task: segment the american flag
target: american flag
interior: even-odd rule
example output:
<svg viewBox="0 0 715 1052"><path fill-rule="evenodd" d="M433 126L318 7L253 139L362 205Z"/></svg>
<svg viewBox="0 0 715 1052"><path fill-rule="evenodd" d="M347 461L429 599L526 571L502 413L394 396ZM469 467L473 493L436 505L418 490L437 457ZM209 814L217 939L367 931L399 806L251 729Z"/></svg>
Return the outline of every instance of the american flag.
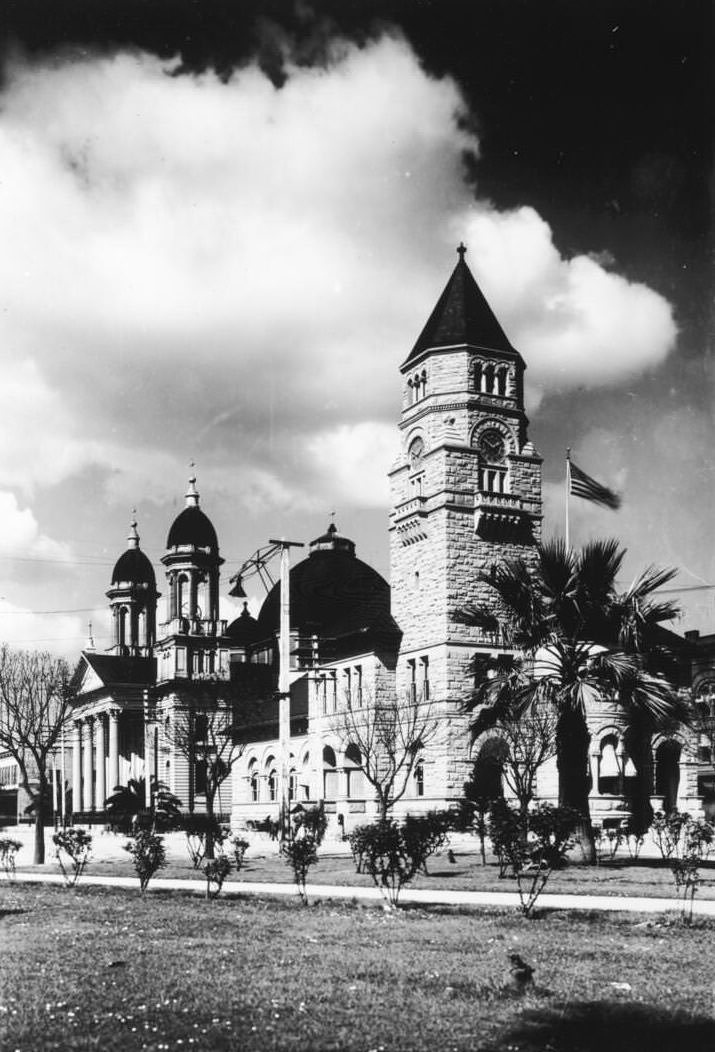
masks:
<svg viewBox="0 0 715 1052"><path fill-rule="evenodd" d="M621 504L621 497L589 476L569 460L568 464L569 470L569 492L573 495L592 502L617 510Z"/></svg>

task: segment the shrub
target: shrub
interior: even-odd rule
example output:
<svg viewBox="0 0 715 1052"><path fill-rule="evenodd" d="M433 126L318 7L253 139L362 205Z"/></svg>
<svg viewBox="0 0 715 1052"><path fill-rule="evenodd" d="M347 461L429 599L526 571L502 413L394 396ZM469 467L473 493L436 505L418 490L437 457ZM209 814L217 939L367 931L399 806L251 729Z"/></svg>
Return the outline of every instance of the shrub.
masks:
<svg viewBox="0 0 715 1052"><path fill-rule="evenodd" d="M306 883L310 867L318 861L317 844L314 834L306 833L293 838L286 838L281 845L281 852L292 868L296 885L302 902L307 906L308 902Z"/></svg>
<svg viewBox="0 0 715 1052"><path fill-rule="evenodd" d="M9 838L4 837L0 839L0 864L7 878L11 879L15 876L16 862L16 855L22 846L22 842Z"/></svg>
<svg viewBox="0 0 715 1052"><path fill-rule="evenodd" d="M351 847L355 856L359 851L363 870L368 872L389 906L396 909L402 888L411 881L428 856L430 845L435 843L435 832L441 820L407 820L401 824L389 818L373 824L357 827L351 836Z"/></svg>
<svg viewBox="0 0 715 1052"><path fill-rule="evenodd" d="M666 860L678 856L681 845L681 839L685 827L690 820L690 815L676 810L666 814L661 811L655 812L650 830L662 856Z"/></svg>
<svg viewBox="0 0 715 1052"><path fill-rule="evenodd" d="M243 866L246 852L250 845L248 841L238 836L234 836L231 841L232 850L236 871L239 872Z"/></svg>
<svg viewBox="0 0 715 1052"><path fill-rule="evenodd" d="M461 832L468 832L478 837L480 845L480 856L482 865L486 865L486 839L488 832L488 815L494 803L493 799L484 795L478 794L472 797L467 796L459 801L458 809L455 813L454 826L455 830ZM467 791L471 783L465 783L465 792Z"/></svg>
<svg viewBox="0 0 715 1052"><path fill-rule="evenodd" d="M542 804L524 816L500 800L493 808L490 818L490 835L499 859L501 878L510 869L517 882L521 908L525 916L530 915L553 870L565 866L567 853L575 842L575 832L583 817L572 808Z"/></svg>
<svg viewBox="0 0 715 1052"><path fill-rule="evenodd" d="M323 806L319 803L318 807L304 808L295 811L292 817L292 824L293 836L296 836L299 830L303 830L315 838L317 847L322 843L327 829L327 817Z"/></svg>
<svg viewBox="0 0 715 1052"><path fill-rule="evenodd" d="M633 819L627 819L620 823L619 831L626 844L630 858L635 861L639 857L644 841L644 835L639 826L634 823Z"/></svg>
<svg viewBox="0 0 715 1052"><path fill-rule="evenodd" d="M449 832L454 828L455 816L450 810L434 810L418 816L406 816L403 825L403 835L407 849L416 862L418 868L427 873L427 859L433 854L441 849L447 841Z"/></svg>
<svg viewBox="0 0 715 1052"><path fill-rule="evenodd" d="M522 817L519 812L509 807L501 797L493 802L488 821L488 830L493 850L497 857L499 865L499 877L504 879L509 869L515 877L523 861L523 854L526 841L526 831Z"/></svg>
<svg viewBox="0 0 715 1052"><path fill-rule="evenodd" d="M322 842L327 828L327 819L323 806L319 806L312 808L296 810L292 817L290 836L285 838L281 845L281 853L292 868L296 885L302 902L307 905L308 901L306 883L309 870L318 860L318 848Z"/></svg>
<svg viewBox="0 0 715 1052"><path fill-rule="evenodd" d="M681 834L675 849L676 855L671 861L671 867L676 887L683 895L682 916L684 923L690 925L692 918L694 897L698 887L702 882L700 875L700 866L707 857L715 839L715 827L706 819L696 819L686 816L687 820L681 826Z"/></svg>
<svg viewBox="0 0 715 1052"><path fill-rule="evenodd" d="M221 853L225 840L230 836L230 829L226 826L221 825L215 816L202 813L194 813L183 816L182 825L186 838L188 852L194 868L199 869L206 856L209 840L213 847Z"/></svg>
<svg viewBox="0 0 715 1052"><path fill-rule="evenodd" d="M133 835L130 840L123 848L132 855L134 867L140 882L140 891L143 895L151 879L158 870L166 866L166 858L163 837L145 830L140 830Z"/></svg>
<svg viewBox="0 0 715 1052"><path fill-rule="evenodd" d="M67 887L76 885L88 862L91 851L92 838L90 834L80 828L70 827L53 834L53 840L56 850L56 856ZM70 867L66 866L63 859L63 853L68 856Z"/></svg>
<svg viewBox="0 0 715 1052"><path fill-rule="evenodd" d="M203 870L207 880L206 897L208 899L216 898L221 892L224 882L229 875L232 867L231 861L226 855L219 855L219 857L209 861L204 865Z"/></svg>

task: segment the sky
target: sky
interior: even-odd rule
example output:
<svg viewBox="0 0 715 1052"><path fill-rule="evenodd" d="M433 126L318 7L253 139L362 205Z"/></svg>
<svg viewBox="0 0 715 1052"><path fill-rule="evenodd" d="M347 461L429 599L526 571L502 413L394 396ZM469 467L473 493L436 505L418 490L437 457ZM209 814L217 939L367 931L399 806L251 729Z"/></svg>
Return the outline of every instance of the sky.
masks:
<svg viewBox="0 0 715 1052"><path fill-rule="evenodd" d="M563 532L565 447L579 466L624 496L618 513L571 500L572 541L616 535L628 550L622 585L648 564L678 568L679 630L715 631L712 308L711 14L700 0L622 0L586 5L557 0L259 2L168 0L5 1L0 70L0 640L77 657L91 620L98 650L109 646L106 592L135 507L142 546L158 568L172 518L181 510L193 461L203 507L216 526L224 559L224 616L234 616L226 579L271 536L309 543L332 519L358 543L358 555L389 578L387 471L395 455L401 386L399 371L456 263L456 244L468 246L467 261L509 337L526 360L530 435L544 461L545 534Z"/></svg>

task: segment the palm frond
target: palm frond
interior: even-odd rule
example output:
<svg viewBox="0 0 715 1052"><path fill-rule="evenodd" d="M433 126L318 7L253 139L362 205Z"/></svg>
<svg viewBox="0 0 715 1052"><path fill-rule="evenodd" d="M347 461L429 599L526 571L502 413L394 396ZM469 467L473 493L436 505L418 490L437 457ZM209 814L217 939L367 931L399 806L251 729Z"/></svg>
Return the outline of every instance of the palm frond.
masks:
<svg viewBox="0 0 715 1052"><path fill-rule="evenodd" d="M581 597L590 603L606 603L614 593L616 580L626 553L615 538L589 541L582 549L578 556L577 572Z"/></svg>

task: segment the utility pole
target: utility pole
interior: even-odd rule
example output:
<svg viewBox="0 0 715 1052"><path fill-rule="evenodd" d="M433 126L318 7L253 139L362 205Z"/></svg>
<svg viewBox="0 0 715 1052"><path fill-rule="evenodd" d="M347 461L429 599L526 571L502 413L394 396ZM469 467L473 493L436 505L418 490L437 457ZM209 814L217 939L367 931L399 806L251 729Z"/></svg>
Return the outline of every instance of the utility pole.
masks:
<svg viewBox="0 0 715 1052"><path fill-rule="evenodd" d="M290 547L303 547L303 543L271 539L269 543L277 546L280 550L280 607L279 630L279 664L278 687L279 717L280 791L280 808L279 817L282 840L288 835L290 818L290 641Z"/></svg>

